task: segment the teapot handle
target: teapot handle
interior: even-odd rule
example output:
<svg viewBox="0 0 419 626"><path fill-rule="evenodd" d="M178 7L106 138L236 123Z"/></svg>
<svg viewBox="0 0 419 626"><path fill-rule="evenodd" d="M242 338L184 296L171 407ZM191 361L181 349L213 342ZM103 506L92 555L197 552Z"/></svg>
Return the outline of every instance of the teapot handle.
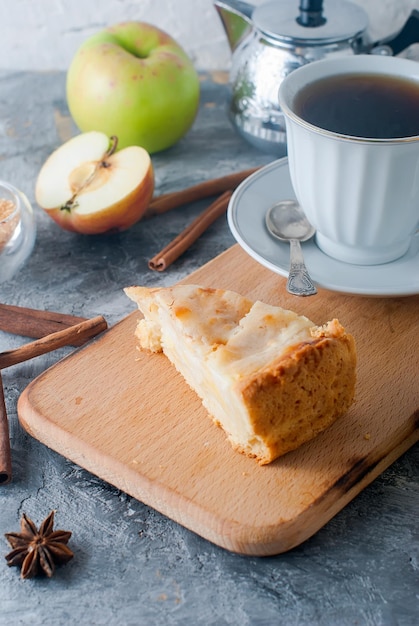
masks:
<svg viewBox="0 0 419 626"><path fill-rule="evenodd" d="M419 43L419 10L414 9L405 24L397 34L386 39L374 43L370 52L379 46L385 46L390 48L393 55L396 55L414 43Z"/></svg>

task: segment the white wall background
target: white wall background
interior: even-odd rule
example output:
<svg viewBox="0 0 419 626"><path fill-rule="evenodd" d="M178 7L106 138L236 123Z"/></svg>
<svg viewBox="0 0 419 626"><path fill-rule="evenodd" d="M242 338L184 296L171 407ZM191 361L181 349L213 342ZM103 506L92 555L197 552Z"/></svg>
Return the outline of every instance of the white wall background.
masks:
<svg viewBox="0 0 419 626"><path fill-rule="evenodd" d="M0 0L0 69L19 70L66 70L77 48L88 36L105 27L126 20L138 20L150 22L171 34L186 50L199 70L218 70L229 69L230 53L221 23L211 0ZM399 30L412 9L419 8L419 0L353 0L365 8L369 16L371 33L374 38L381 38ZM253 5L260 4L266 0L250 0ZM299 0L294 0L297 8Z"/></svg>

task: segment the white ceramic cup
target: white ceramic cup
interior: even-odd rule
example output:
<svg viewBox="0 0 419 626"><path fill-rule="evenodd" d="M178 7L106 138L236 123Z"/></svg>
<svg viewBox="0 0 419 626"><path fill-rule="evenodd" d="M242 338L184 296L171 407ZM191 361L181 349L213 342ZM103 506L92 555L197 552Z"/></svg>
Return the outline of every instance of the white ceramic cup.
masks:
<svg viewBox="0 0 419 626"><path fill-rule="evenodd" d="M291 179L296 196L308 219L316 229L316 242L320 249L330 256L348 263L371 265L391 262L407 252L419 221L419 136L393 139L369 139L344 135L314 126L295 113L296 98L302 88L320 79L343 74L382 74L417 81L419 89L419 62L387 56L355 55L312 62L290 73L282 82L279 91L279 103L286 120L288 157Z"/></svg>

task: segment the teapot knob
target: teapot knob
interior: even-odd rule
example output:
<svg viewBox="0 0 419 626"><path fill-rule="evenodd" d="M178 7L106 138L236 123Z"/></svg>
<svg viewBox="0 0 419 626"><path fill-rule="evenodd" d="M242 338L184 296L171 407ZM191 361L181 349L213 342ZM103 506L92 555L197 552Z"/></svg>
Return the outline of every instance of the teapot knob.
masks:
<svg viewBox="0 0 419 626"><path fill-rule="evenodd" d="M323 15L323 0L300 0L300 7L299 5L300 15L296 19L297 23L302 26L311 28L320 26L326 24L326 19Z"/></svg>

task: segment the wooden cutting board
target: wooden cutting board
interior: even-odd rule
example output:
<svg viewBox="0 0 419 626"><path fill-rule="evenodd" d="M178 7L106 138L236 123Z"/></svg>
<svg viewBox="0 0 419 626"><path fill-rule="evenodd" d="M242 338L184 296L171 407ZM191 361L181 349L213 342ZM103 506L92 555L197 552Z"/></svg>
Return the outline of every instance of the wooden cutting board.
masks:
<svg viewBox="0 0 419 626"><path fill-rule="evenodd" d="M318 325L336 316L357 341L359 366L356 402L347 414L313 441L267 466L260 467L256 462L233 451L221 430L214 425L198 399L164 356L141 353L136 349L133 333L139 314L136 310L101 336L44 372L25 389L19 400L18 411L20 422L31 435L79 465L207 539L229 550L249 555L274 555L288 550L304 541L318 530L419 438L419 398L418 297L388 299L347 296L322 290L315 297L299 298L286 294L285 279L260 266L236 245L190 276L184 282L233 289L253 299L258 299L303 313ZM127 298L127 313L134 306Z"/></svg>

